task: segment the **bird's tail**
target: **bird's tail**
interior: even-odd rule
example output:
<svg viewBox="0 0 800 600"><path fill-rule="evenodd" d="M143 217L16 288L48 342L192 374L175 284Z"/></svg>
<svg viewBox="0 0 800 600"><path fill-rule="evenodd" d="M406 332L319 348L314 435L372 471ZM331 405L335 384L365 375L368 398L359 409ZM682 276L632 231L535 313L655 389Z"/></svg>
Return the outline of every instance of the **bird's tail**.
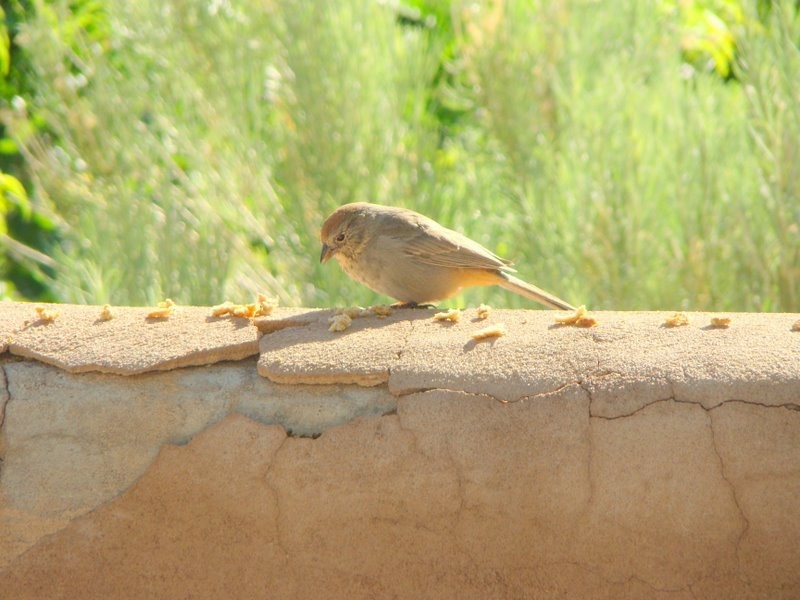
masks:
<svg viewBox="0 0 800 600"><path fill-rule="evenodd" d="M508 290L528 298L551 308L567 310L576 310L572 305L545 291L507 273L500 273L501 279L499 285Z"/></svg>

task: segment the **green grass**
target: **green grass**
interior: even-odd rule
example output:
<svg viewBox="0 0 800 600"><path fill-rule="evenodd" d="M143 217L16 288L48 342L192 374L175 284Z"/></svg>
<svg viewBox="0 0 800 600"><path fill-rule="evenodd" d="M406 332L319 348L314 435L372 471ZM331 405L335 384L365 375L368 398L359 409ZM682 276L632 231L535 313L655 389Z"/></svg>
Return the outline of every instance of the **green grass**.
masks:
<svg viewBox="0 0 800 600"><path fill-rule="evenodd" d="M680 25L662 2L512 1L487 4L453 2L435 27L401 24L390 4L367 1L279 3L106 0L102 3L109 30L105 43L66 37L44 13L30 20L20 37L35 66L39 95L29 100L50 124L47 132L25 136L23 116L7 110L6 121L18 137L35 184L34 202L56 215L66 241L57 254L53 290L64 301L144 304L169 296L182 303L208 304L265 291L292 305L364 304L387 301L346 278L335 264L318 265L318 229L326 214L342 203L359 200L408 206L462 231L515 263L520 276L571 301L602 309L800 310L800 18L790 2L774 8L762 26L750 12L738 33L736 80L682 62ZM498 289L472 290L448 303L523 307L531 304Z"/></svg>

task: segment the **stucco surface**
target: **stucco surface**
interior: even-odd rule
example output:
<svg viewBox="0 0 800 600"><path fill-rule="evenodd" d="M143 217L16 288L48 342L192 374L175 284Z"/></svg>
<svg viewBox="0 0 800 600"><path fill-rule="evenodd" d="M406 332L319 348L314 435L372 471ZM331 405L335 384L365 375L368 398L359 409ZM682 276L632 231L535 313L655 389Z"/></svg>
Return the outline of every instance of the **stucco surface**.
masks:
<svg viewBox="0 0 800 600"><path fill-rule="evenodd" d="M209 307L177 307L175 313L167 319L146 318L152 308L117 307L113 309L115 317L107 321L100 320L101 307L72 305L41 305L55 310L60 314L53 322L39 320L32 304L4 302L0 304L0 336L12 354L41 361L71 372L93 371L126 375L188 366L210 364L224 360L237 360L257 354L257 332L248 319L212 317Z"/></svg>
<svg viewBox="0 0 800 600"><path fill-rule="evenodd" d="M666 399L700 403L707 409L732 399L771 405L796 404L800 395L800 333L790 330L798 315L730 313L731 325L726 330L710 327L711 313L691 313L689 326L671 328L663 326L668 312L597 312L599 326L587 329L554 324L555 311L492 311L488 320L477 320L476 310L466 310L458 323L433 321L432 310L400 310L384 320L373 316L354 320L351 328L339 334L327 330L328 311L309 312L304 323L295 315L292 326L262 337L259 372L267 378L284 383L355 383L363 385L385 384L398 397L418 390L441 389L484 394L508 403L578 384L592 395L591 414L610 417L632 413L655 400ZM508 335L478 343L470 335L484 326L505 323Z"/></svg>
<svg viewBox="0 0 800 600"><path fill-rule="evenodd" d="M39 527L60 526L59 515L71 517L89 511L119 495L144 474L164 444L182 444L231 413L237 412L263 423L275 423L291 434L310 437L360 416L384 414L396 410L396 400L387 390L337 389L330 386L278 386L257 375L255 358L201 368L190 368L139 375L134 379L104 374L72 374L36 362L14 361L1 364L0 380L9 379L0 394L15 398L9 405L9 420L0 437L4 449L0 471L0 488L6 503L0 503L0 566L40 537Z"/></svg>
<svg viewBox="0 0 800 600"><path fill-rule="evenodd" d="M149 359L135 347L128 361L122 341L105 345L111 358L71 362L74 373L53 366L75 350L41 336L25 341L51 364L14 355L14 344L0 360L0 414L5 406L0 445L0 598L422 597L437 598L800 598L800 333L789 331L798 315L733 314L729 330L707 328L711 315L691 313L689 327L662 328L666 313L596 313L600 326L585 330L553 325L554 311L493 311L487 323L505 323L508 336L474 343L469 333L487 325L468 310L457 325L434 322L430 311L396 311L390 318L361 317L343 334L327 331L331 311L289 309L261 323L260 356L165 370L178 351L202 343L164 332L206 326L204 308L168 324ZM238 347L240 330L218 330L214 348ZM136 313L124 330L131 339L151 325ZM124 365L126 376L98 372L113 364Z"/></svg>
<svg viewBox="0 0 800 600"><path fill-rule="evenodd" d="M361 419L330 430L317 439L287 438L281 427L261 425L232 414L183 446L165 446L147 472L123 495L76 519L25 552L0 573L0 585L20 598L129 597L307 597L321 594L328 597L507 597L666 598L793 597L798 589L796 536L799 517L795 499L796 474L776 472L773 481L749 482L745 473L730 474L724 456L735 456L744 437L715 442L715 427L702 407L664 401L629 417L609 420L588 417L585 398L543 399L504 406L491 400L446 392L428 392L401 399L396 415ZM768 508L782 510L780 523L763 515ZM781 450L781 439L767 442L766 452ZM793 415L791 427L796 437L800 415ZM761 409L782 417L786 409Z"/></svg>

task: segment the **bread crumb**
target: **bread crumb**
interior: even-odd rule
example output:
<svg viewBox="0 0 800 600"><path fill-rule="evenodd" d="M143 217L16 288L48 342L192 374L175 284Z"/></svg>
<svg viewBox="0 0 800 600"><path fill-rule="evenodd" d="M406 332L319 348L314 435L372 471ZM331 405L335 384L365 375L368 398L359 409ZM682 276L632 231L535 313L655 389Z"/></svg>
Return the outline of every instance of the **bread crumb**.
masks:
<svg viewBox="0 0 800 600"><path fill-rule="evenodd" d="M221 317L230 314L236 305L232 302L227 300L220 304L216 305L212 307L212 317Z"/></svg>
<svg viewBox="0 0 800 600"><path fill-rule="evenodd" d="M689 320L687 315L682 312L676 312L670 317L665 320L664 326L669 327L673 327L684 326L689 324Z"/></svg>
<svg viewBox="0 0 800 600"><path fill-rule="evenodd" d="M329 331L335 332L339 331L343 331L349 327L354 319L375 315L381 318L392 314L392 309L387 306L372 306L368 308L364 308L359 306L354 306L343 308L335 308L333 317L328 320L330 324Z"/></svg>
<svg viewBox="0 0 800 600"><path fill-rule="evenodd" d="M239 318L248 318L271 315L274 309L277 305L277 300L271 300L264 294L258 293L256 297L255 302L247 304L236 304L230 301L226 301L221 304L212 307L212 316L215 317L231 316Z"/></svg>
<svg viewBox="0 0 800 600"><path fill-rule="evenodd" d="M715 328L728 328L732 320L728 317L712 317L711 320L711 326Z"/></svg>
<svg viewBox="0 0 800 600"><path fill-rule="evenodd" d="M367 316L371 314L369 310L365 308L357 306L342 308L337 308L333 311L335 315L339 315L343 314L348 316L351 319L359 318Z"/></svg>
<svg viewBox="0 0 800 600"><path fill-rule="evenodd" d="M242 304L234 306L231 310L231 315L238 318L248 318L254 316L257 308L257 304L253 303L249 304Z"/></svg>
<svg viewBox="0 0 800 600"><path fill-rule="evenodd" d="M476 331L471 335L472 339L477 341L503 336L507 334L507 329L503 323L489 326Z"/></svg>
<svg viewBox="0 0 800 600"><path fill-rule="evenodd" d="M376 305L368 307L372 313L380 318L383 318L389 316L393 313L393 309L387 305Z"/></svg>
<svg viewBox="0 0 800 600"><path fill-rule="evenodd" d="M269 298L266 294L258 293L256 297L257 310L253 316L270 316L274 310L278 305L278 298Z"/></svg>
<svg viewBox="0 0 800 600"><path fill-rule="evenodd" d="M147 314L147 318L152 318L165 319L174 314L176 305L172 300L168 298L164 301L158 303L157 308L151 311Z"/></svg>
<svg viewBox="0 0 800 600"><path fill-rule="evenodd" d="M564 317L556 317L555 322L559 324L569 325L573 325L577 324L580 319L587 318L588 312L585 305L581 305L571 314Z"/></svg>
<svg viewBox="0 0 800 600"><path fill-rule="evenodd" d="M481 304L477 310L477 318L480 320L486 320L489 316L491 308L490 306L485 304Z"/></svg>
<svg viewBox="0 0 800 600"><path fill-rule="evenodd" d="M583 316L578 319L575 323L576 327L590 328L598 325L598 321L593 317L587 316Z"/></svg>
<svg viewBox="0 0 800 600"><path fill-rule="evenodd" d="M800 320L798 320L792 325L791 330L791 331L796 332L800 332Z"/></svg>
<svg viewBox="0 0 800 600"><path fill-rule="evenodd" d="M449 321L453 323L459 322L461 317L461 311L458 309L450 309L445 312L436 313L433 318L434 320L439 321Z"/></svg>
<svg viewBox="0 0 800 600"><path fill-rule="evenodd" d="M103 321L107 321L113 319L114 315L109 304L104 304L101 309L101 314L100 312L99 320Z"/></svg>
<svg viewBox="0 0 800 600"><path fill-rule="evenodd" d="M57 318L58 318L60 313L54 309L46 308L42 306L36 306L35 310L39 319L40 320L46 322L53 322Z"/></svg>
<svg viewBox="0 0 800 600"><path fill-rule="evenodd" d="M329 330L331 332L341 332L345 330L351 326L352 320L350 316L343 312L338 314L334 314L328 321L330 323Z"/></svg>

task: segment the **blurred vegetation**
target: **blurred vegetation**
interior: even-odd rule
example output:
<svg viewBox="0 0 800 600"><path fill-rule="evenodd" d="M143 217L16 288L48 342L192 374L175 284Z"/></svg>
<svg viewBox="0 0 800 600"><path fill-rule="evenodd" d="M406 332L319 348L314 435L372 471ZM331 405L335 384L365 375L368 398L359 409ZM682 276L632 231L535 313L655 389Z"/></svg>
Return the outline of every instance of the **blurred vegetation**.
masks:
<svg viewBox="0 0 800 600"><path fill-rule="evenodd" d="M118 304L150 304L169 296L181 303L209 304L266 291L295 306L386 302L349 279L334 265L318 265L318 229L326 214L342 203L360 200L408 206L464 232L515 263L521 276L573 302L608 309L800 310L800 11L796 1L688 0L607 1L547 0L343 0L336 2L213 0L12 0L3 4L0 46L0 296ZM531 305L500 290L471 290L448 304Z"/></svg>

